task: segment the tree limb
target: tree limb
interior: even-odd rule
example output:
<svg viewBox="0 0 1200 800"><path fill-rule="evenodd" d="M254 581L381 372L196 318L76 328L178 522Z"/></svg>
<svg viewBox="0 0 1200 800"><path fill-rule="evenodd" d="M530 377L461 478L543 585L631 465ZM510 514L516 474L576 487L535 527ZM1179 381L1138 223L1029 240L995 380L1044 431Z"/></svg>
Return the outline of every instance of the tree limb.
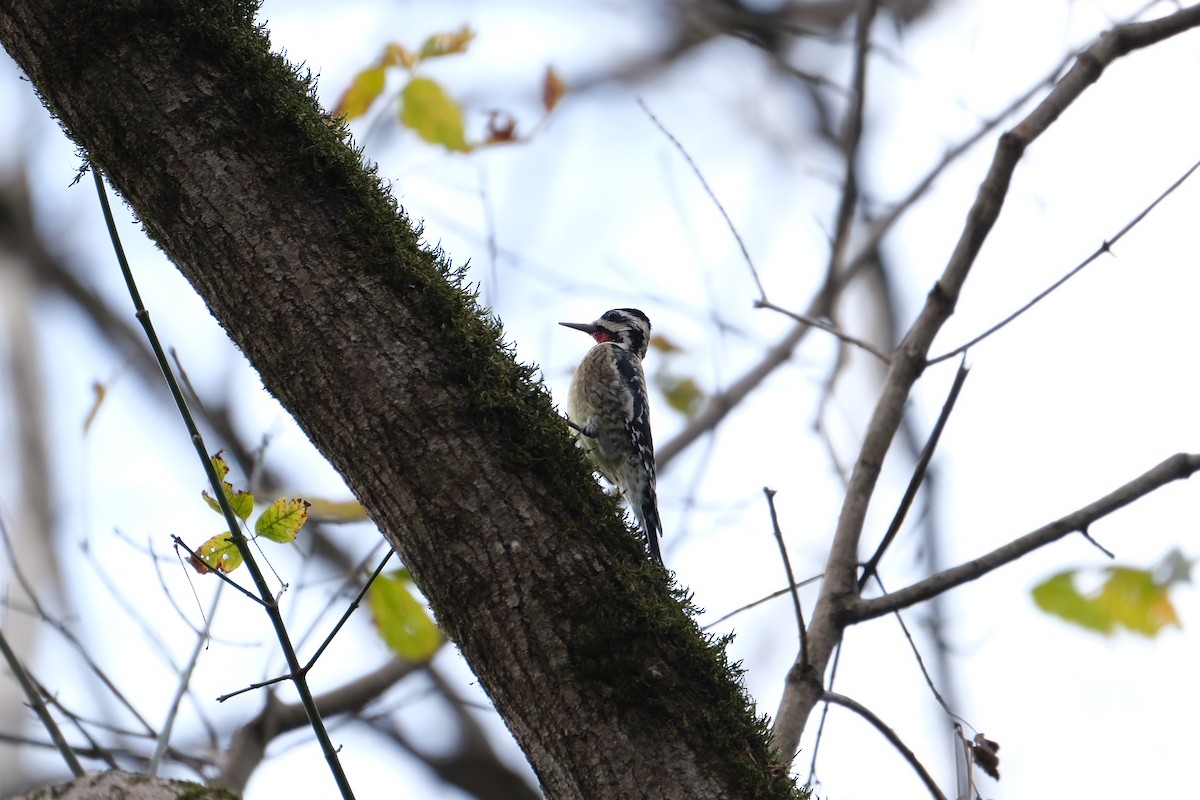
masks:
<svg viewBox="0 0 1200 800"><path fill-rule="evenodd" d="M1085 531L1094 522L1171 482L1188 478L1200 469L1200 454L1179 453L1169 458L1144 474L1082 508L1014 540L978 558L942 571L909 586L878 597L858 601L847 612L848 623L860 622L911 606L978 578L1039 548L1073 533Z"/></svg>

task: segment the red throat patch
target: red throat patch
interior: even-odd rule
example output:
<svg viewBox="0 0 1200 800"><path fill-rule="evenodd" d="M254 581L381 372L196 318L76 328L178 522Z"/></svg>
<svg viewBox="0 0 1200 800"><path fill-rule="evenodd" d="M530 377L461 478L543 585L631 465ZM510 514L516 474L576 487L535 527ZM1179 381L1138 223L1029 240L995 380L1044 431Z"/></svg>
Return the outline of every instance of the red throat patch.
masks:
<svg viewBox="0 0 1200 800"><path fill-rule="evenodd" d="M601 329L595 331L592 335L593 339L598 343L603 343L613 341L614 337L607 331Z"/></svg>

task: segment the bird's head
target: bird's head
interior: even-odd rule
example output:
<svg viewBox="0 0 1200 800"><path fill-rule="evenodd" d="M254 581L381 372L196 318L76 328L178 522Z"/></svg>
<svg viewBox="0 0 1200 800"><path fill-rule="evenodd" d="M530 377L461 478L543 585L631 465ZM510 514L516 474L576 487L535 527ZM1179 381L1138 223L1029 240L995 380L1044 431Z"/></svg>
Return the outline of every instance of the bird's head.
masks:
<svg viewBox="0 0 1200 800"><path fill-rule="evenodd" d="M564 326L587 333L598 343L613 343L635 354L640 358L644 358L649 344L651 327L648 317L640 309L622 308L608 311L592 323L558 323Z"/></svg>

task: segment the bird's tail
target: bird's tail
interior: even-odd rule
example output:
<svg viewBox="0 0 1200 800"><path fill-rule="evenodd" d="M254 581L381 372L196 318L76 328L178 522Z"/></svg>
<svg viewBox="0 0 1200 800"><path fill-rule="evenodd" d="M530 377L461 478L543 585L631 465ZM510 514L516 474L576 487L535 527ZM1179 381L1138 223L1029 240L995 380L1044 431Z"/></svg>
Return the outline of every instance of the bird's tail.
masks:
<svg viewBox="0 0 1200 800"><path fill-rule="evenodd" d="M642 507L638 515L645 531L650 552L655 561L661 566L665 566L658 541L662 534L662 526L657 507L656 498L652 492L646 503Z"/></svg>

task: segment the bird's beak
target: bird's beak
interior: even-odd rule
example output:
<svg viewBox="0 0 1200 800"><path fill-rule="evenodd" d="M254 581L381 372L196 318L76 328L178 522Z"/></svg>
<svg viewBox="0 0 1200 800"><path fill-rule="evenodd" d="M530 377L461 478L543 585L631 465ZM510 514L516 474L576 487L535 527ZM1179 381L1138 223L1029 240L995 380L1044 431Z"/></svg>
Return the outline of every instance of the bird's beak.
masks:
<svg viewBox="0 0 1200 800"><path fill-rule="evenodd" d="M592 323L582 323L560 322L559 324L563 326L584 332L590 335L594 334L598 329L596 325Z"/></svg>

